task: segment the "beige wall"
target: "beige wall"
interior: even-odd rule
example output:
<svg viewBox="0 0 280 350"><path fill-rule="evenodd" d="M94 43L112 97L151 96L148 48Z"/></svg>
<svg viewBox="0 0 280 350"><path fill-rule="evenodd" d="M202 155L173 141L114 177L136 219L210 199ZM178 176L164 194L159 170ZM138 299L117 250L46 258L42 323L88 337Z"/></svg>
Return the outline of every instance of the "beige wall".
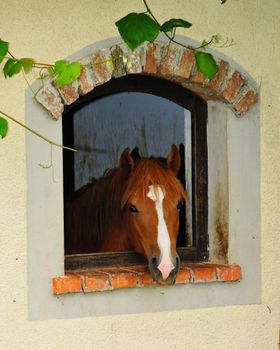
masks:
<svg viewBox="0 0 280 350"><path fill-rule="evenodd" d="M261 113L262 223L262 305L254 305L145 314L33 322L27 320L26 194L25 150L24 130L11 123L9 137L1 141L0 154L1 205L0 220L0 267L1 271L0 286L0 349L120 349L124 347L138 349L222 349L278 349L280 317L280 289L279 268L280 264L279 227L280 188L279 184L280 162L279 78L280 74L279 26L280 0L230 0L222 7L217 0L208 1L202 0L176 1L150 0L149 4L160 20L181 16L194 23L194 27L187 32L190 37L201 40L217 32L234 39L236 46L220 50L243 66L261 86ZM144 9L140 0L108 1L66 1L11 0L0 2L0 36L13 44L11 48L15 55L39 58L41 62L51 62L67 56L94 42L117 35L114 22L127 13ZM24 120L24 95L25 83L20 77L7 81L1 76L0 109Z"/></svg>

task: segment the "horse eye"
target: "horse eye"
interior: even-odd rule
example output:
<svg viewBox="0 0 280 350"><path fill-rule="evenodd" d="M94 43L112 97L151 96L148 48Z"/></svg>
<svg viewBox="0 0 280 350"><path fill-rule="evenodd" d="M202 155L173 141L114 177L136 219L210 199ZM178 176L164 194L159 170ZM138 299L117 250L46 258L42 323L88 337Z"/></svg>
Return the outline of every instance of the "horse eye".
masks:
<svg viewBox="0 0 280 350"><path fill-rule="evenodd" d="M138 209L136 208L137 207L131 204L129 204L128 208L131 213L137 213L138 211Z"/></svg>
<svg viewBox="0 0 280 350"><path fill-rule="evenodd" d="M182 210L184 206L184 202L183 201L179 201L177 205L177 210L180 211Z"/></svg>

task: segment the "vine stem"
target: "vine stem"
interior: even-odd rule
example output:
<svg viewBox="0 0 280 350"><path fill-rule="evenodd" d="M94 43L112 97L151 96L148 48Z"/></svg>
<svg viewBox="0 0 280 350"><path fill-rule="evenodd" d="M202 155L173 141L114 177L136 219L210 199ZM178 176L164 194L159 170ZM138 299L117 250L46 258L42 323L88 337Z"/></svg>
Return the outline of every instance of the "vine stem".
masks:
<svg viewBox="0 0 280 350"><path fill-rule="evenodd" d="M42 139L51 145L67 150L74 152L76 152L78 151L74 149L69 147L64 146L53 141L45 137L32 129L19 121L15 118L11 116L0 110L0 114L1 114L7 118L18 124L30 132L34 134Z"/></svg>
<svg viewBox="0 0 280 350"><path fill-rule="evenodd" d="M171 36L169 35L165 32L163 32L166 37L171 41L185 48L188 48L194 51L197 50L191 47L189 47L177 41ZM147 0L143 0L145 6L147 11L157 24L161 27L160 23L159 22L154 15L148 5L146 1Z"/></svg>
<svg viewBox="0 0 280 350"><path fill-rule="evenodd" d="M15 59L15 55L14 57L13 55L8 49L8 54L14 59Z"/></svg>
<svg viewBox="0 0 280 350"><path fill-rule="evenodd" d="M37 62L33 62L35 63L32 63L32 67L35 68L52 67L54 67L54 65L46 63ZM7 56L0 56L1 59L4 59L16 61L21 61L21 59L19 59L14 56L9 52L11 51L8 51L8 52L11 57Z"/></svg>
<svg viewBox="0 0 280 350"><path fill-rule="evenodd" d="M166 37L171 41L185 48L187 48L193 51L195 51L199 49L203 48L211 44L213 40L213 35L210 40L210 41L196 48L190 47L192 46L187 46L179 42L174 39L175 36L175 33L173 33L174 35L171 36L165 32L163 32ZM160 23L159 22L154 15L148 5L146 1L147 0L143 0L145 6L147 11L156 23L161 27Z"/></svg>

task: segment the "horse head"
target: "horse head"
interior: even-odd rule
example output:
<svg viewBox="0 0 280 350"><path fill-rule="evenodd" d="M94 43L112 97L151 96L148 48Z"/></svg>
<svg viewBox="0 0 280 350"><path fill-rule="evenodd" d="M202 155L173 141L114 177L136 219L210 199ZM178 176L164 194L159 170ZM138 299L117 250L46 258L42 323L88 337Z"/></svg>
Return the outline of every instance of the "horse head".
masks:
<svg viewBox="0 0 280 350"><path fill-rule="evenodd" d="M176 146L173 144L171 150L166 160L158 159L140 159L134 160L129 149L125 149L122 154L120 160L120 170L122 175L126 180L126 189L122 197L123 219L123 224L126 226L131 247L138 253L146 257L149 263L149 268L154 280L160 283L174 283L180 266L180 260L176 250L176 246L179 227L179 212L182 206L182 202L187 200L186 192L177 177L180 167L180 155Z"/></svg>

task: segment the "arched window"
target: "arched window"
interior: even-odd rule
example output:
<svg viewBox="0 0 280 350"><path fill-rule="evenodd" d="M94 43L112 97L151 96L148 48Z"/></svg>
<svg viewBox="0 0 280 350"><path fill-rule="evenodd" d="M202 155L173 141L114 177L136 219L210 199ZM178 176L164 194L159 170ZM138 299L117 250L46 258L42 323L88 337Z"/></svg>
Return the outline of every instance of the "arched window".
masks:
<svg viewBox="0 0 280 350"><path fill-rule="evenodd" d="M57 121L53 121L33 99L30 91L26 91L26 124L52 140L70 146L75 140L75 129L73 121L82 109L97 104L106 96L116 97L118 93L142 93L167 99L186 110L190 113L191 167L191 184L187 189L192 191L191 213L187 213L193 227L185 234L185 226L179 243L183 260L201 262L187 265L180 285L169 288L133 288L147 286L136 279L143 275L123 270L124 277L128 275L134 278L129 290L126 285L117 286L122 276L110 274L93 281L85 274L65 274L64 229L64 196L74 191L74 155L57 149L51 151L48 144L31 134L26 133L27 191L27 216L28 302L30 319L39 319L142 312L225 305L259 303L261 294L260 287L260 119L257 84L240 66L217 52L212 52L217 60L219 71L211 82L197 71L193 51L176 47L165 42L144 45L133 52L118 44L119 39L112 39L81 50L74 58L84 57L83 62L86 66L79 80L59 90L50 81L38 82L32 85L38 102L46 108ZM87 264L82 253L79 260L76 255L73 260L66 256L66 268L72 270L76 266L104 266L104 258L99 261L91 253ZM87 283L105 283L105 290L120 289L114 293L103 293L75 294L70 292L86 292L100 290ZM114 56L116 44L125 59L116 61L113 67L106 63ZM55 275L62 289L56 294L71 293L67 295L53 296L52 279ZM127 256L121 261L121 256L114 253L112 263L120 265L127 263ZM243 278L240 283L205 283L235 281L240 279L240 267L233 264L239 264L244 272ZM181 38L186 45L196 45L187 39ZM96 61L105 64L94 65ZM209 259L209 263L200 263Z"/></svg>
<svg viewBox="0 0 280 350"><path fill-rule="evenodd" d="M180 149L182 164L180 175L180 180L187 189L190 197L190 205L181 217L178 250L183 261L207 261L209 255L208 246L208 196L207 143L207 104L203 99L180 86L168 81L154 77L135 75L129 75L109 82L95 88L92 92L82 97L65 110L63 118L63 143L82 150L79 154L64 152L64 197L66 202L73 192L89 181L91 177L101 175L108 168L117 166L121 150L128 146L140 148L140 152L146 152L145 156L165 157L172 143L177 144ZM112 263L105 254L103 258L99 254L91 257L92 263L108 265ZM130 263L139 263L143 260L138 258L136 254L129 253L125 260ZM71 267L76 258L72 256L66 259L66 268ZM109 153L110 149L113 154L107 156L107 162L103 160L105 155L98 157L98 152ZM68 240L66 235L66 254L76 249L67 244ZM135 106L135 112L130 104L128 99L133 99ZM119 263L121 266L125 254L121 254ZM153 140L158 135L157 146L153 145ZM85 259L88 268L89 260L88 254ZM151 120L146 118L155 119L157 129ZM118 94L121 92L130 92L130 94ZM132 91L139 93L131 95ZM170 116L164 116L168 111ZM82 257L79 255L79 265ZM112 125L106 129L105 125ZM96 156L93 149L97 151ZM159 129L163 130L158 134Z"/></svg>

